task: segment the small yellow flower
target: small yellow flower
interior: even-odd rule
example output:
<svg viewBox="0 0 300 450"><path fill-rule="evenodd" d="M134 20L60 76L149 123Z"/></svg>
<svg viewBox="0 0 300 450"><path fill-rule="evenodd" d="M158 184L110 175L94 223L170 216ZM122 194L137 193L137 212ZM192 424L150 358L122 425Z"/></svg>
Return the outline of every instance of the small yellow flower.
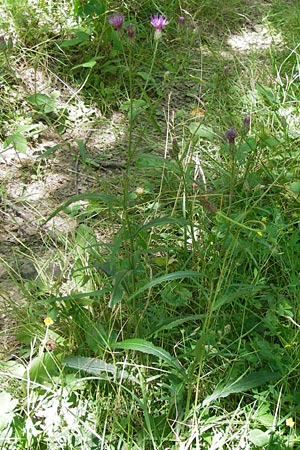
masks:
<svg viewBox="0 0 300 450"><path fill-rule="evenodd" d="M261 220L263 221L261 222L267 222L267 217L265 216L264 217L263 216Z"/></svg>
<svg viewBox="0 0 300 450"><path fill-rule="evenodd" d="M145 193L145 189L142 187L138 187L135 189L135 193L138 195L143 195Z"/></svg>
<svg viewBox="0 0 300 450"><path fill-rule="evenodd" d="M293 428L295 424L295 423L292 417L291 417L287 419L286 420L286 426L290 427L288 428Z"/></svg>
<svg viewBox="0 0 300 450"><path fill-rule="evenodd" d="M262 231L257 231L257 235L260 236L262 236L263 232L262 234Z"/></svg>
<svg viewBox="0 0 300 450"><path fill-rule="evenodd" d="M48 317L47 316L44 320L45 325L48 327L52 325L53 325L54 322L52 318Z"/></svg>

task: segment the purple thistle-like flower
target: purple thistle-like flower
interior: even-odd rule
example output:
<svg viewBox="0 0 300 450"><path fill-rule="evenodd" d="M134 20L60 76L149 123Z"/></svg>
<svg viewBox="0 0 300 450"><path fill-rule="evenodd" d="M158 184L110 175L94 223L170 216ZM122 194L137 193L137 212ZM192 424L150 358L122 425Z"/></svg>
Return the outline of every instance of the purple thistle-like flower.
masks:
<svg viewBox="0 0 300 450"><path fill-rule="evenodd" d="M136 30L135 26L132 24L130 24L126 26L127 37L130 39L134 39L135 38Z"/></svg>
<svg viewBox="0 0 300 450"><path fill-rule="evenodd" d="M169 22L165 16L156 14L156 15L150 17L150 21L151 25L153 25L156 30L157 31L161 31L165 26L169 24Z"/></svg>
<svg viewBox="0 0 300 450"><path fill-rule="evenodd" d="M249 127L250 125L250 116L246 116L244 119L243 123L245 127Z"/></svg>
<svg viewBox="0 0 300 450"><path fill-rule="evenodd" d="M109 16L108 15L108 20L110 24L111 25L118 30L120 30L121 29L124 22L124 17L122 14L116 13L116 14Z"/></svg>
<svg viewBox="0 0 300 450"><path fill-rule="evenodd" d="M180 25L184 25L185 21L185 17L184 16L180 16L178 19L179 26Z"/></svg>
<svg viewBox="0 0 300 450"><path fill-rule="evenodd" d="M251 120L249 115L247 115L244 119L243 121L242 130L243 133L248 133L249 129L250 131L250 126Z"/></svg>
<svg viewBox="0 0 300 450"><path fill-rule="evenodd" d="M237 129L231 128L230 129L226 131L224 139L230 143L228 144L234 144L235 142L235 140L238 135Z"/></svg>

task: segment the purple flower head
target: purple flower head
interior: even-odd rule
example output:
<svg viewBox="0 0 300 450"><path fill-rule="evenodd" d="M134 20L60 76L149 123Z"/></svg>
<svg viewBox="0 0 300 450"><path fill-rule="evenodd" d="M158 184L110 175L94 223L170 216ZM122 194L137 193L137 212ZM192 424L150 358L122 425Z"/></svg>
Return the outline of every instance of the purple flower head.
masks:
<svg viewBox="0 0 300 450"><path fill-rule="evenodd" d="M180 25L184 25L185 21L185 17L184 16L180 16L178 19L179 26Z"/></svg>
<svg viewBox="0 0 300 450"><path fill-rule="evenodd" d="M150 21L151 25L153 25L156 31L161 31L165 26L169 24L169 22L166 18L165 16L156 14L156 15L150 17Z"/></svg>
<svg viewBox="0 0 300 450"><path fill-rule="evenodd" d="M169 24L169 22L166 18L165 16L156 14L156 15L150 17L150 21L151 25L153 25L155 29L155 33L154 38L155 40L159 40L160 39L162 34L162 30L165 26Z"/></svg>
<svg viewBox="0 0 300 450"><path fill-rule="evenodd" d="M155 40L159 40L161 38L162 34L162 30L165 26L169 24L169 22L166 18L165 16L156 14L156 15L150 17L150 22L153 27L154 25L155 31L154 38Z"/></svg>
<svg viewBox="0 0 300 450"><path fill-rule="evenodd" d="M130 39L134 39L136 34L136 29L134 25L132 24L130 24L126 26L127 37Z"/></svg>
<svg viewBox="0 0 300 450"><path fill-rule="evenodd" d="M243 123L245 128L249 128L250 124L250 116L246 116L244 119Z"/></svg>
<svg viewBox="0 0 300 450"><path fill-rule="evenodd" d="M228 129L226 132L224 137L226 142L227 140L229 143L230 144L234 144L235 142L235 140L238 134L237 130L233 128Z"/></svg>
<svg viewBox="0 0 300 450"><path fill-rule="evenodd" d="M124 17L122 14L116 13L116 14L109 16L108 15L108 20L110 24L111 25L118 30L120 30L122 27L124 21Z"/></svg>

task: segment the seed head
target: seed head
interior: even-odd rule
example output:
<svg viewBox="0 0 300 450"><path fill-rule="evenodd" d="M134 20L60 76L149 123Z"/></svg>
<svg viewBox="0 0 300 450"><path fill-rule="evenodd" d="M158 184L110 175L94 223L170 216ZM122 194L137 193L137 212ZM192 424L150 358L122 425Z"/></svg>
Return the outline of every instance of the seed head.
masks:
<svg viewBox="0 0 300 450"><path fill-rule="evenodd" d="M132 24L130 24L126 26L127 37L130 39L134 39L136 34L136 29L134 25Z"/></svg>

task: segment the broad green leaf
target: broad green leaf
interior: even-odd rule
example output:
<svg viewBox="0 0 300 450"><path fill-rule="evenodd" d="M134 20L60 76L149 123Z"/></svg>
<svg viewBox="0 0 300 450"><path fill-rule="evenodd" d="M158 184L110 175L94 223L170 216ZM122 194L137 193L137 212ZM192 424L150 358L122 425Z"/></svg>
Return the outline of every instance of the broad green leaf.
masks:
<svg viewBox="0 0 300 450"><path fill-rule="evenodd" d="M60 43L60 47L63 48L65 48L77 45L85 41L79 38L73 38L75 39L66 40Z"/></svg>
<svg viewBox="0 0 300 450"><path fill-rule="evenodd" d="M5 372L6 376L9 374L14 378L21 378L23 377L26 370L25 366L17 361L15 360L10 360L6 361L0 362L0 371Z"/></svg>
<svg viewBox="0 0 300 450"><path fill-rule="evenodd" d="M249 441L257 447L262 447L268 444L270 439L270 435L266 432L263 431L259 429L254 429L249 431Z"/></svg>
<svg viewBox="0 0 300 450"><path fill-rule="evenodd" d="M42 154L37 157L39 158L44 158L50 155L62 147L67 146L69 147L69 144L64 142L65 143L56 144L56 145L49 148Z"/></svg>
<svg viewBox="0 0 300 450"><path fill-rule="evenodd" d="M191 79L199 84L204 84L204 83L203 79L197 76L191 75L189 75Z"/></svg>
<svg viewBox="0 0 300 450"><path fill-rule="evenodd" d="M160 347L155 346L153 343L145 340L136 338L137 339L131 339L125 340L119 343L112 344L112 348L118 349L138 351L147 354L155 356L161 359L170 366L177 369L184 374L184 370L183 368L176 359L172 357L169 353Z"/></svg>
<svg viewBox="0 0 300 450"><path fill-rule="evenodd" d="M107 363L105 361L95 358L86 357L78 356L69 356L65 358L64 363L67 367L87 372L97 376L101 375L103 372L107 374L108 373L115 375L117 372L117 368L115 365Z"/></svg>
<svg viewBox="0 0 300 450"><path fill-rule="evenodd" d="M128 111L130 108L132 102L132 107L135 108L147 108L148 106L147 102L144 100L140 99L136 99L131 102L130 100L124 101L120 107L120 110L124 111Z"/></svg>
<svg viewBox="0 0 300 450"><path fill-rule="evenodd" d="M52 297L48 300L50 304L52 304L58 302L62 302L70 300L79 300L79 304L81 299L89 298L95 299L99 297L103 297L105 295L109 292L109 288L104 288L104 289L82 293L77 294L73 294L65 296L57 297Z"/></svg>
<svg viewBox="0 0 300 450"><path fill-rule="evenodd" d="M10 145L12 145L16 151L18 151L25 154L27 150L27 140L25 136L19 133L15 133L7 137L4 142L3 146L6 148Z"/></svg>
<svg viewBox="0 0 300 450"><path fill-rule="evenodd" d="M153 219L139 227L136 232L136 235L140 233L142 231L147 230L151 228L167 225L176 225L181 227L184 226L185 222L184 220L180 218L167 217L163 217L161 218Z"/></svg>
<svg viewBox="0 0 300 450"><path fill-rule="evenodd" d="M49 113L54 111L56 103L56 99L51 96L50 96L43 94L37 93L27 98L27 99L31 104L36 106L40 108L45 112L43 113Z"/></svg>
<svg viewBox="0 0 300 450"><path fill-rule="evenodd" d="M87 68L93 68L97 63L97 62L96 58L93 58L88 61L77 65L72 68L72 70L73 70L80 67Z"/></svg>
<svg viewBox="0 0 300 450"><path fill-rule="evenodd" d="M47 352L37 356L31 360L29 367L29 374L30 380L39 383L43 383L47 381L51 380L53 375L57 375L57 361L54 360L54 358L50 352ZM28 376L24 374L24 379Z"/></svg>
<svg viewBox="0 0 300 450"><path fill-rule="evenodd" d="M81 200L88 200L101 201L106 204L110 207L119 203L116 198L116 197L111 195L98 193L82 193L84 194L79 194L71 197L63 204L59 207L48 217L44 223L46 223L71 204Z"/></svg>
<svg viewBox="0 0 300 450"><path fill-rule="evenodd" d="M175 318L169 319L160 324L159 324L154 328L149 336L149 337L156 336L157 336L159 332L170 329L179 327L180 326L187 322L192 321L198 321L203 319L207 316L204 314L200 314L196 315L192 315L179 318Z"/></svg>
<svg viewBox="0 0 300 450"><path fill-rule="evenodd" d="M77 138L76 142L78 146L79 151L81 159L84 164L86 163L86 146L84 142L82 140L78 139Z"/></svg>
<svg viewBox="0 0 300 450"><path fill-rule="evenodd" d="M164 158L160 156L147 153L144 153L137 155L136 162L136 166L139 168L148 168L161 169L165 167L167 169L175 173L178 173L178 168L174 162Z"/></svg>
<svg viewBox="0 0 300 450"><path fill-rule="evenodd" d="M292 182L289 187L292 192L297 195L299 195L300 193L300 183L299 181L297 182Z"/></svg>
<svg viewBox="0 0 300 450"><path fill-rule="evenodd" d="M120 303L123 297L125 290L124 282L128 276L129 272L129 271L124 269L117 272L114 278L114 284L109 303L109 307L112 308L116 305Z"/></svg>
<svg viewBox="0 0 300 450"><path fill-rule="evenodd" d="M226 292L218 296L215 303L213 307L213 311L215 311L222 307L224 305L230 303L235 300L238 299L252 297L258 292L262 290L265 286L257 286L249 284L250 285L244 284L246 285L237 286L233 286Z"/></svg>
<svg viewBox="0 0 300 450"><path fill-rule="evenodd" d="M189 130L192 135L197 137L200 138L204 138L208 140L215 140L217 136L210 128L202 124L199 124L199 122L191 122L189 126Z"/></svg>
<svg viewBox="0 0 300 450"><path fill-rule="evenodd" d="M63 41L60 44L59 43L60 47L65 48L73 46L80 44L89 40L90 36L89 34L79 30L77 30L76 33L77 37L76 38Z"/></svg>
<svg viewBox="0 0 300 450"><path fill-rule="evenodd" d="M156 84L155 80L151 75L149 78L149 74L148 72L140 71L138 72L137 73L138 77L139 76L145 81L151 82L152 84Z"/></svg>
<svg viewBox="0 0 300 450"><path fill-rule="evenodd" d="M100 16L102 14L106 11L106 3L105 1L101 2L98 0L89 0L86 4L86 0L84 2L80 1L80 11L81 11L83 15L88 16L96 15Z"/></svg>
<svg viewBox="0 0 300 450"><path fill-rule="evenodd" d="M166 303L172 305L176 307L187 305L191 299L193 295L191 291L176 281L176 282L172 283L168 283L160 292L160 295L163 303Z"/></svg>
<svg viewBox="0 0 300 450"><path fill-rule="evenodd" d="M257 83L256 88L257 92L271 105L278 105L278 101L276 96L272 90L268 86L264 86Z"/></svg>
<svg viewBox="0 0 300 450"><path fill-rule="evenodd" d="M4 414L11 412L12 412L17 405L18 404L18 400L12 398L10 394L8 392L4 391L3 391L1 392L0 393L0 417Z"/></svg>
<svg viewBox="0 0 300 450"><path fill-rule="evenodd" d="M256 372L243 376L238 379L228 383L224 386L218 386L214 392L209 396L205 398L203 402L203 406L207 405L213 401L218 399L223 398L235 393L245 392L262 385L266 383L269 383L274 381L280 377L280 375L277 371L277 373L265 370L261 370Z"/></svg>
<svg viewBox="0 0 300 450"><path fill-rule="evenodd" d="M265 145L271 149L275 148L276 147L281 143L276 137L269 136L262 138L262 141Z"/></svg>
<svg viewBox="0 0 300 450"><path fill-rule="evenodd" d="M18 404L18 400L12 398L10 394L8 392L2 391L4 392L0 392L0 431L3 430L9 426L12 421L14 416L13 412L17 405Z"/></svg>
<svg viewBox="0 0 300 450"><path fill-rule="evenodd" d="M154 279L147 283L130 296L128 300L129 301L131 300L145 291L146 291L152 288L157 285L170 281L177 280L175 279L198 278L203 276L203 274L202 273L194 271L177 271L179 272L175 272L169 273Z"/></svg>
<svg viewBox="0 0 300 450"><path fill-rule="evenodd" d="M120 108L123 111L128 111L128 117L129 119L133 119L148 108L148 106L147 102L141 99L136 99L138 100L133 100L132 103L129 99L129 101L124 101ZM132 118L131 116L132 113Z"/></svg>
<svg viewBox="0 0 300 450"><path fill-rule="evenodd" d="M34 105L38 106L42 106L47 104L52 100L49 96L45 94L38 93L32 95L27 98L27 101Z"/></svg>

